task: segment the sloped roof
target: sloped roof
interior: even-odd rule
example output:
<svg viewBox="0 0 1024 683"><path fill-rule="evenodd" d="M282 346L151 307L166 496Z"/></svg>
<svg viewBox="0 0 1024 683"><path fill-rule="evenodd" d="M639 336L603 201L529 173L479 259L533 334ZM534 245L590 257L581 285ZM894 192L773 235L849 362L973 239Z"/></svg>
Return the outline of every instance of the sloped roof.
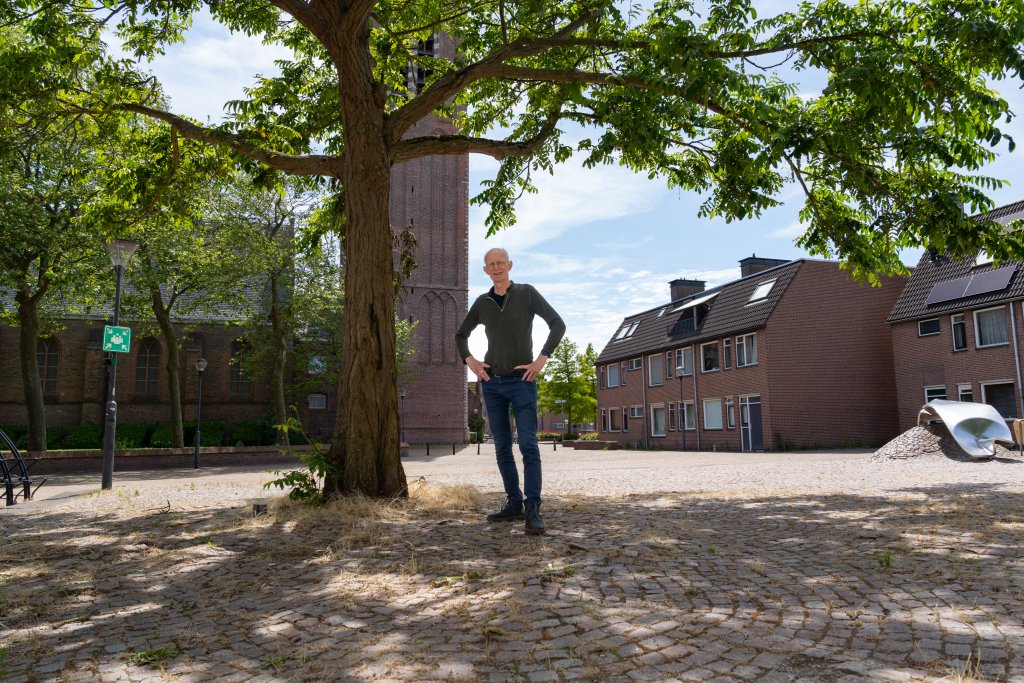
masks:
<svg viewBox="0 0 1024 683"><path fill-rule="evenodd" d="M616 333L625 325L639 322L636 331L627 338L617 341L612 337L598 356L598 363L635 357L672 346L687 345L722 336L762 328L804 260L800 259L740 279L723 285L676 300L625 318ZM696 330L676 336L670 336L669 331L680 318L686 305L701 299L709 299L711 294L717 294L709 303L709 309L702 323ZM765 298L756 302L750 302L750 296L759 285L774 280L775 284Z"/></svg>
<svg viewBox="0 0 1024 683"><path fill-rule="evenodd" d="M929 318L936 315L1024 298L1024 277L1020 261L1005 262L976 266L973 259L952 261L941 259L933 263L927 251L922 255L912 276L905 286L888 319L891 324L909 320ZM936 284L942 283L1008 267L1016 267L1007 287L968 297L959 297L928 304L929 295ZM1024 200L997 208L988 213L977 216L979 220L995 220L1004 223L1024 217Z"/></svg>

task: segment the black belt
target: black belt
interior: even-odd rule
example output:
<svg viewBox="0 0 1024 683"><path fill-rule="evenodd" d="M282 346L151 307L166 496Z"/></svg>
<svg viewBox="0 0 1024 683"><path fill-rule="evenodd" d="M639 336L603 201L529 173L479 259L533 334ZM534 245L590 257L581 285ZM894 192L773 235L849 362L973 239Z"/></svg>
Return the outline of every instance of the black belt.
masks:
<svg viewBox="0 0 1024 683"><path fill-rule="evenodd" d="M488 368L487 373L492 377L507 377L512 376L519 377L523 377L526 371L522 369L516 369L506 372L497 372L492 369Z"/></svg>

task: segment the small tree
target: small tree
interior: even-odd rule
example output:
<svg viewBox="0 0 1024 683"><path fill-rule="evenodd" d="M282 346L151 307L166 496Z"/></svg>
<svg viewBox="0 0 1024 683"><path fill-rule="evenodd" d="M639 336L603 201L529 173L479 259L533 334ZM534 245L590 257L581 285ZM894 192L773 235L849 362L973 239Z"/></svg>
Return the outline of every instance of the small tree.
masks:
<svg viewBox="0 0 1024 683"><path fill-rule="evenodd" d="M596 398L593 393L593 385L590 379L592 372L588 372L585 357L579 353L577 345L566 337L559 344L549 359L542 374L542 380L538 386L538 407L546 414L565 414L567 418L566 433L572 432L573 415L592 414L596 407Z"/></svg>

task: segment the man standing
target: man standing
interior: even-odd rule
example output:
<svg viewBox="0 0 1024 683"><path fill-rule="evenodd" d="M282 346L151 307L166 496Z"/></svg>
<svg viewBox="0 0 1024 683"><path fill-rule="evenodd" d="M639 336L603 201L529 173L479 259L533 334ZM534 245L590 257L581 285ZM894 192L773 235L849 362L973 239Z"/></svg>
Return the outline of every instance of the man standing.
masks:
<svg viewBox="0 0 1024 683"><path fill-rule="evenodd" d="M500 510L487 516L488 521L508 521L525 519L526 534L544 534L545 527L540 514L542 475L537 433L537 387L534 381L565 332L565 323L532 285L512 283L509 274L513 265L505 249L493 248L484 255L484 271L492 280L493 288L476 299L456 334L456 342L460 356L475 375L482 381L483 395L495 443L497 462L506 493L506 501ZM482 362L471 355L468 345L469 334L481 323L485 326L488 348ZM534 316L540 316L549 326L549 334L538 356L533 357L532 332ZM515 418L520 450L523 460L525 498L520 488L518 470L512 450L512 432L509 415L510 407Z"/></svg>

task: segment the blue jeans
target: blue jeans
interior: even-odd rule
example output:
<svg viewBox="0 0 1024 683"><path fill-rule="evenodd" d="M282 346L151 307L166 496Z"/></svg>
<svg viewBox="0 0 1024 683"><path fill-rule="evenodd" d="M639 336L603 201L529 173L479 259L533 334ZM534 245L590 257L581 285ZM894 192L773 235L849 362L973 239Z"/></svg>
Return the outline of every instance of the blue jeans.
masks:
<svg viewBox="0 0 1024 683"><path fill-rule="evenodd" d="M523 459L525 498L527 502L540 504L542 480L540 453L537 437L537 386L535 382L525 381L519 376L494 376L482 383L484 402L486 406L491 432L495 442L497 465L502 478L506 495L511 501L524 501L524 496L519 485L518 469L513 453L512 433L509 415L510 409L514 415L518 437L519 449Z"/></svg>

